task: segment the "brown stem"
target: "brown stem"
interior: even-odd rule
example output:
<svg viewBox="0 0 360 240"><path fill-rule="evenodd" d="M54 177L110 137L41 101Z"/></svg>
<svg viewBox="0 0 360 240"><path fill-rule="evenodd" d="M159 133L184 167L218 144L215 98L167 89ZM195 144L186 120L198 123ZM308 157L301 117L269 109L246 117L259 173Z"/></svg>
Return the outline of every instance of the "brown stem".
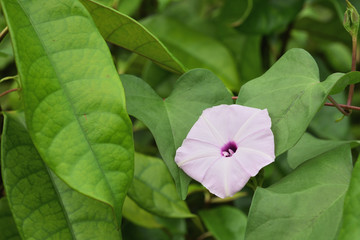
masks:
<svg viewBox="0 0 360 240"><path fill-rule="evenodd" d="M352 40L352 64L351 71L356 71L356 60L357 42L357 37L353 37ZM352 83L349 87L348 99L347 100L347 105L351 105L352 100L354 92L355 85L353 84Z"/></svg>
<svg viewBox="0 0 360 240"><path fill-rule="evenodd" d="M350 113L344 110L340 105L341 104L339 104L330 96L328 96L329 101L342 113L347 116L350 114Z"/></svg>
<svg viewBox="0 0 360 240"><path fill-rule="evenodd" d="M9 31L8 27L5 27L0 33L0 43L2 41Z"/></svg>
<svg viewBox="0 0 360 240"><path fill-rule="evenodd" d="M337 104L344 109L347 109L360 111L360 107L348 105L341 104ZM327 106L336 107L334 104L330 103L326 103L323 105Z"/></svg>
<svg viewBox="0 0 360 240"><path fill-rule="evenodd" d="M0 94L0 97L2 97L9 93L19 90L19 88L13 88L15 89L11 89L4 92Z"/></svg>

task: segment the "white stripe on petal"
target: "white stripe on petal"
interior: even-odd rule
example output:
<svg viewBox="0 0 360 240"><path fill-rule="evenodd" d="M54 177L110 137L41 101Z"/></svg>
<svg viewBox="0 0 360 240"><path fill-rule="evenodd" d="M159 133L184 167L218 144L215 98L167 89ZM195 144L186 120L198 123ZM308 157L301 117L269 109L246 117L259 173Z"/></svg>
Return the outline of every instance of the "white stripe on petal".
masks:
<svg viewBox="0 0 360 240"><path fill-rule="evenodd" d="M258 150L251 148L243 147L239 146L237 150L240 151L238 150L243 150L252 152L261 156L271 161L272 162L274 161L274 157L267 154Z"/></svg>
<svg viewBox="0 0 360 240"><path fill-rule="evenodd" d="M258 114L262 112L260 109L259 111L255 113L245 121L245 122L237 132L234 137L234 139L237 143L239 139L243 133L244 130L246 130L248 125L251 124L251 120L255 118Z"/></svg>
<svg viewBox="0 0 360 240"><path fill-rule="evenodd" d="M215 137L215 139L220 140L219 144L222 145L226 143L226 141L218 131L213 125L206 117L204 114L202 117L207 124L211 132Z"/></svg>
<svg viewBox="0 0 360 240"><path fill-rule="evenodd" d="M177 163L178 166L181 167L187 163L191 161L196 160L200 158L210 157L214 157L214 153L213 152L205 151L200 151L202 152L195 153L190 157Z"/></svg>

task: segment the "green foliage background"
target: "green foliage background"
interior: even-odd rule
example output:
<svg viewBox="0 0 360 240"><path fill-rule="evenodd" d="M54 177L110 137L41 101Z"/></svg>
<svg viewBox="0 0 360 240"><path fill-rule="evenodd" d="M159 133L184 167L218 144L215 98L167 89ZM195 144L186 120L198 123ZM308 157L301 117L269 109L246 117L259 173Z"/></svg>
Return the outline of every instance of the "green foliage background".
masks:
<svg viewBox="0 0 360 240"><path fill-rule="evenodd" d="M346 103L347 84L360 82L359 73L348 73L351 69L351 38L342 25L346 4L340 0L49 0L1 0L0 27L10 26L10 33L0 42L0 71L2 77L17 76L0 82L0 92L15 88L21 89L0 98L2 117L0 205L0 239L238 239L360 239L359 164L356 160L360 136L359 111L339 121L343 115L335 108L323 106L329 93L340 103ZM251 180L250 184L232 198L218 199L183 173L174 163L175 152L203 110L214 105L233 103L268 109L276 142L276 161ZM360 106L360 96L356 87L352 105ZM353 5L360 10L360 1L354 0ZM231 96L239 96L235 102Z"/></svg>

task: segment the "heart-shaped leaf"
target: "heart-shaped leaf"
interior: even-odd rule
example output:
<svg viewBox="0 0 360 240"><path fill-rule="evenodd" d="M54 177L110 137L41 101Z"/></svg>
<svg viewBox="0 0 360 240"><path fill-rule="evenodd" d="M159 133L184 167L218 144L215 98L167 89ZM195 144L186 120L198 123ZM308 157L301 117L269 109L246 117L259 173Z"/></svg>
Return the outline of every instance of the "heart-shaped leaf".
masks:
<svg viewBox="0 0 360 240"><path fill-rule="evenodd" d="M16 224L23 239L121 239L114 220L114 214L112 208L106 204L85 196L71 189L63 182L45 165L33 144L20 116L16 115L5 115L5 122L4 131L2 136L1 163L2 170L5 189Z"/></svg>
<svg viewBox="0 0 360 240"><path fill-rule="evenodd" d="M88 10L93 17L94 21L103 37L108 41L150 59L166 69L179 73L183 73L185 70L181 63L177 60L159 40L143 26L135 20L126 15L115 10L97 3L91 0L80 0Z"/></svg>
<svg viewBox="0 0 360 240"><path fill-rule="evenodd" d="M181 218L192 217L194 216L189 211L185 202L179 198L175 185L171 176L163 161L160 159L137 153L135 156L135 168L133 181L128 191L128 196L137 203L140 207L153 214L164 217Z"/></svg>
<svg viewBox="0 0 360 240"><path fill-rule="evenodd" d="M224 104L232 104L231 95L222 83L214 74L207 70L203 69L195 69L186 73L179 78L173 91L169 97L165 99L160 98L149 85L139 78L129 75L121 75L126 94L127 109L129 113L144 123L151 131L155 139L161 155L165 162L175 182L178 191L183 199L187 196L187 187L190 181L189 177L177 166L174 160L176 149L181 146L182 142L193 125L199 117L204 109L217 105Z"/></svg>
<svg viewBox="0 0 360 240"><path fill-rule="evenodd" d="M97 30L89 14L81 3L71 0L26 1L16 0L5 0L1 2L9 28L14 48L15 58L22 85L22 96L27 126L33 142L46 164L63 180L74 189L86 195L107 203L113 207L119 223L121 219L121 208L133 175L133 145L130 119L126 112L124 92L107 45Z"/></svg>
<svg viewBox="0 0 360 240"><path fill-rule="evenodd" d="M301 49L292 49L282 57L262 76L247 83L240 89L237 104L264 109L268 109L269 114L272 120L272 129L274 133L275 139L276 154L277 156L289 149L299 140L315 115L323 105L327 97L330 93L334 94L343 89L344 83L351 82L359 82L360 78L355 78L353 73L345 75L339 73L331 75L323 82L319 82L319 73L317 65L314 59L305 51Z"/></svg>
<svg viewBox="0 0 360 240"><path fill-rule="evenodd" d="M253 199L248 218L248 222L245 239L249 240L268 239L286 240L291 239L311 239L322 240L335 239L341 224L344 200L345 195L349 185L352 168L352 160L350 146L342 146L306 162L281 180L268 188L257 188Z"/></svg>

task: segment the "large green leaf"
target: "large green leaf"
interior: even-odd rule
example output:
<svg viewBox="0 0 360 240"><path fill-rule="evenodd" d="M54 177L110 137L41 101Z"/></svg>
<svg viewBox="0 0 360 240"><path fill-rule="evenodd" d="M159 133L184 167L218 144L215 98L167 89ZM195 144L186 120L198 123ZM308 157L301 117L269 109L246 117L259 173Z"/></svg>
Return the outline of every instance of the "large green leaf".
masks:
<svg viewBox="0 0 360 240"><path fill-rule="evenodd" d="M348 141L330 140L326 140L320 139L313 137L310 133L305 133L300 139L294 147L287 151L287 161L290 167L294 169L304 162L308 160L313 158L340 146L345 145L352 144L352 147L359 146L360 141Z"/></svg>
<svg viewBox="0 0 360 240"><path fill-rule="evenodd" d="M106 203L113 207L119 223L121 218L121 208L133 174L133 145L130 119L126 112L124 92L109 51L106 44L93 23L91 17L81 3L71 0L25 1L20 0L2 0L2 5L11 34L18 70L22 84L22 95L27 126L34 144L45 162L60 178L77 191Z"/></svg>
<svg viewBox="0 0 360 240"><path fill-rule="evenodd" d="M350 184L348 191L345 197L343 217L343 221L342 226L338 240L349 240L360 239L360 227L359 229L360 223L360 162L358 158L352 173Z"/></svg>
<svg viewBox="0 0 360 240"><path fill-rule="evenodd" d="M350 180L352 165L351 151L349 146L342 146L308 161L299 167L293 172L275 184L266 189L262 188L257 188L252 203L249 214L245 239L249 240L268 239L286 240L290 239L295 240L324 240L335 239L341 223L343 209L344 199Z"/></svg>
<svg viewBox="0 0 360 240"><path fill-rule="evenodd" d="M245 214L237 208L229 206L222 206L208 210L203 210L199 212L200 217L204 222L209 231L219 240L244 240L247 218Z"/></svg>
<svg viewBox="0 0 360 240"><path fill-rule="evenodd" d="M247 83L240 89L237 104L264 109L268 109L272 122L272 129L274 133L275 139L276 154L277 156L289 149L299 140L315 115L323 105L329 93L335 94L343 90L347 83L360 82L360 78L356 78L356 74L351 73L346 75L340 74L335 74L331 75L323 82L319 82L319 73L317 65L313 58L306 51L299 49L292 49L282 57L262 76Z"/></svg>
<svg viewBox="0 0 360 240"><path fill-rule="evenodd" d="M181 22L172 18L160 15L145 19L142 23L161 40L178 59L188 68L206 68L214 72L225 84L230 90L239 91L240 83L235 61L227 48L220 42L187 26Z"/></svg>
<svg viewBox="0 0 360 240"><path fill-rule="evenodd" d="M11 210L20 233L23 239L117 239L121 238L114 222L114 213L110 206L106 204L85 196L71 189L63 182L45 165L33 144L29 135L24 125L24 120L18 116L5 115L5 124L2 139L1 157L2 161L1 165L6 193L9 200Z"/></svg>
<svg viewBox="0 0 360 240"><path fill-rule="evenodd" d="M130 17L115 10L102 5L90 0L80 0L88 10L92 16L102 36L108 41L148 58L167 69L178 73L182 73L185 71L183 66L181 64L167 49L158 39L139 23Z"/></svg>
<svg viewBox="0 0 360 240"><path fill-rule="evenodd" d="M160 152L175 182L178 191L183 199L186 197L187 189L190 179L176 164L174 160L176 149L180 147L187 134L204 109L221 104L232 104L231 95L219 79L209 71L204 69L196 69L188 72L181 76L177 82L174 90L168 98L164 99L158 96L150 86L142 80L133 76L127 75L121 75L126 93L127 106L129 113L143 122L150 130L153 134Z"/></svg>
<svg viewBox="0 0 360 240"><path fill-rule="evenodd" d="M156 158L144 155L137 153L139 154L135 154L135 166L134 179L129 189L128 196L133 200L141 207L147 211L156 215L164 217L182 218L187 217L194 217L189 211L185 202L179 198L172 178L166 166L161 159Z"/></svg>
<svg viewBox="0 0 360 240"><path fill-rule="evenodd" d="M0 199L0 240L20 240L21 238L19 234L16 226L9 206L8 201L6 197L4 197Z"/></svg>

